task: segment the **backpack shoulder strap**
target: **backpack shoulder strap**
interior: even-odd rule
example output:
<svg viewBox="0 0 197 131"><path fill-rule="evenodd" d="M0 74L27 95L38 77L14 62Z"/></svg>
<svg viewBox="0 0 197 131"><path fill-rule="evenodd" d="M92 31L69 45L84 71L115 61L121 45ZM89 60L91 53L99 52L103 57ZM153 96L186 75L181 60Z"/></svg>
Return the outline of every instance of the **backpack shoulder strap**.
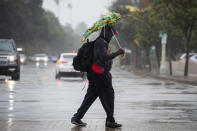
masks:
<svg viewBox="0 0 197 131"><path fill-rule="evenodd" d="M93 63L96 63L99 59L97 53L96 46L94 46L93 55ZM98 44L100 44L95 42L100 38L101 39L103 38L98 37L94 42L94 43Z"/></svg>

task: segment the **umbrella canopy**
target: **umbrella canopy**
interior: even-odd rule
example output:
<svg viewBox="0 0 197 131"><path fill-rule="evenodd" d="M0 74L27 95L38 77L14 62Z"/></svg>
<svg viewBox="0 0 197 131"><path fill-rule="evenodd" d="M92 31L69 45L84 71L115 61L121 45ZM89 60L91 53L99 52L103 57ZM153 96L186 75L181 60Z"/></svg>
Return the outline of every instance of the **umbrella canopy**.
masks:
<svg viewBox="0 0 197 131"><path fill-rule="evenodd" d="M82 38L82 42L84 42L88 36L92 34L92 33L102 29L102 28L108 24L112 25L113 26L120 20L121 16L119 13L112 12L110 13L109 13L100 19L96 22L95 23L91 28L87 29L85 33L84 33Z"/></svg>

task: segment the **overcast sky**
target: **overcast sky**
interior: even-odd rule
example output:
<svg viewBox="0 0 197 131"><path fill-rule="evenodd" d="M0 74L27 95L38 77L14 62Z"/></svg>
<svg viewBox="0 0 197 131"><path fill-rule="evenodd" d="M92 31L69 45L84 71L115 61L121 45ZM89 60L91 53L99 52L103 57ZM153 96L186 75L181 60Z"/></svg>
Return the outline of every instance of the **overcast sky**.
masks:
<svg viewBox="0 0 197 131"><path fill-rule="evenodd" d="M59 15L59 19L61 24L64 25L67 23L71 23L72 20L72 26L75 27L80 22L85 22L88 26L92 26L94 22L100 18L101 14L105 14L108 13L107 7L110 5L113 0L60 0ZM43 0L43 7L48 10L50 10L56 14L57 17L58 15L58 11L57 6L54 1L55 0ZM71 12L68 8L68 4L71 3L72 7L72 11Z"/></svg>

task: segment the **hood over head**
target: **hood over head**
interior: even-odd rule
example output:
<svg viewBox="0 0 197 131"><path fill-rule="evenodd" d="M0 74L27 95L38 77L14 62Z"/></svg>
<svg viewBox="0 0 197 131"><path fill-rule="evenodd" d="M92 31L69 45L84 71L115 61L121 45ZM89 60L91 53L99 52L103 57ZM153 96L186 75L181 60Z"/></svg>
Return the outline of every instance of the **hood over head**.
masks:
<svg viewBox="0 0 197 131"><path fill-rule="evenodd" d="M114 35L118 34L115 28L116 27L114 27L110 25L106 25L106 26L102 28L100 35L100 37L107 41L109 43L113 36Z"/></svg>

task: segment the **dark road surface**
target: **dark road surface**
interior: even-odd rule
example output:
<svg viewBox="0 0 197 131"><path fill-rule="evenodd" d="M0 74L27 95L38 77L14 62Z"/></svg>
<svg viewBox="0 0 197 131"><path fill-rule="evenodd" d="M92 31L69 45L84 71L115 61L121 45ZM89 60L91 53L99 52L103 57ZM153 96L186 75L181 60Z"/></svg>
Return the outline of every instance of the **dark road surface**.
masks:
<svg viewBox="0 0 197 131"><path fill-rule="evenodd" d="M82 128L76 127L70 123L70 119L80 105L86 92L87 88L83 90L84 82L79 78L65 78L61 80L55 80L55 64L50 63L47 67L37 67L34 65L24 65L21 69L21 80L18 82L12 81L5 77L0 75L0 131L113 131L117 130L128 131L197 131L197 86L186 85L170 82L165 82L146 77L140 77L128 72L116 68L112 71L113 77L113 83L115 91L115 115L116 121L123 124L123 129L108 129L104 127L105 119L105 113L98 99L96 101L88 111L84 118L84 122L87 122L88 126Z"/></svg>

